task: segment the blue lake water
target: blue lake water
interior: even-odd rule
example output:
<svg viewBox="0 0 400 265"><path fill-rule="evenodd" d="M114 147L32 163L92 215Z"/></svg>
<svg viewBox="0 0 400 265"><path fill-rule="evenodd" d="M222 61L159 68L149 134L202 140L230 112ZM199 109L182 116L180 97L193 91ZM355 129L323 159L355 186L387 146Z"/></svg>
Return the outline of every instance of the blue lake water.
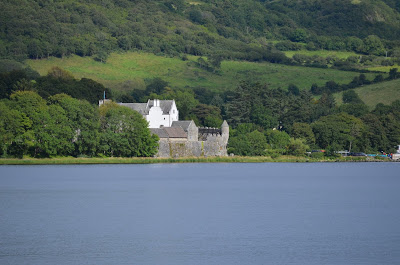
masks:
<svg viewBox="0 0 400 265"><path fill-rule="evenodd" d="M0 166L0 264L224 264L400 264L400 163L261 163L257 164L178 164L130 165L29 166Z"/></svg>

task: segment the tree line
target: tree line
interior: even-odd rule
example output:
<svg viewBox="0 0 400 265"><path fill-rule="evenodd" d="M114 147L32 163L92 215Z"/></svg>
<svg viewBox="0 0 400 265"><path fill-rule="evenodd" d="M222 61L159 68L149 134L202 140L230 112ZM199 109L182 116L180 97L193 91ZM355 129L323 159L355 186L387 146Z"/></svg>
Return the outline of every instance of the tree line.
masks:
<svg viewBox="0 0 400 265"><path fill-rule="evenodd" d="M219 127L225 118L232 128L228 147L229 152L239 155L274 155L286 154L301 155L307 150L326 149L331 156L338 150L361 151L371 153L383 152L391 153L400 141L400 101L395 101L390 105L379 104L371 111L352 88L343 92L343 105L337 106L331 90L323 90L321 95L317 98L309 91L302 91L293 84L286 89L270 89L267 85L246 81L230 91L220 92L211 91L205 88L171 88L168 83L160 78L148 79L145 90L134 90L128 93L114 96L107 94L107 98L112 98L118 102L145 102L149 99L175 99L182 120L194 120L198 126ZM70 73L59 68L52 68L46 76L29 79L30 71L13 71L0 74L0 90L3 96L0 102L0 128L2 155L19 157L29 155L34 157L63 156L152 156L156 150L157 140L147 131L147 123L136 113L113 104L98 109L97 102L103 97L104 87L92 80L75 80ZM354 79L367 81L360 75Z"/></svg>
<svg viewBox="0 0 400 265"><path fill-rule="evenodd" d="M378 104L371 112L353 89L343 92L343 103L340 107L336 105L334 97L329 93L324 93L318 100L311 96L310 92L291 90L287 92L279 89L270 89L265 86L258 84L245 83L238 87L232 97L228 99L225 105L226 117L230 123L234 127L229 144L229 151L236 154L249 155L304 154L306 150L317 150L322 149L327 150L327 155L335 155L334 151L345 150L370 153L393 152L400 141L400 100L395 101L390 105Z"/></svg>
<svg viewBox="0 0 400 265"><path fill-rule="evenodd" d="M180 113L180 120L193 119L198 126L218 127L225 118L232 128L229 143L229 152L239 155L269 155L290 154L297 155L304 154L306 150L326 149L332 151L325 154L334 155L334 151L343 150L348 150L372 153L377 153L383 151L389 153L395 151L395 146L400 143L400 101L396 101L389 105L379 104L371 111L353 89L346 88L343 94L343 105L337 106L331 90L324 89L318 99L309 91L302 91L294 85L290 85L287 90L270 88L264 84L248 82L243 82L233 90L220 93L211 91L205 88L199 88L191 89L187 88L173 89L169 87L167 82L159 78L155 78L149 82L145 90L136 90L129 94L120 97L118 101L129 102L145 102L151 98L175 99ZM354 78L363 80L365 85L367 81L361 75Z"/></svg>
<svg viewBox="0 0 400 265"><path fill-rule="evenodd" d="M101 84L91 79L85 78L78 80L69 72L58 67L52 67L46 76L41 76L36 72L29 68L25 68L21 65L16 67L15 70L9 71L0 71L0 99L6 98L10 98L11 94L16 91L35 91L42 97L46 99L53 95L64 93L69 95L77 99L83 99L93 104L97 104L99 99L103 97L104 91L109 97L113 97L110 89L105 87ZM4 64L0 63L0 65L11 65L8 63Z"/></svg>
<svg viewBox="0 0 400 265"><path fill-rule="evenodd" d="M99 108L97 105L91 104L85 100L79 100L65 94L58 94L48 97L46 101L34 91L16 91L10 95L9 99L0 99L0 156L5 157L16 157L21 158L26 155L39 158L48 157L65 156L84 157L101 156L146 157L156 155L158 148L158 137L150 134L147 121L138 113L128 108L113 104L107 104Z"/></svg>
<svg viewBox="0 0 400 265"><path fill-rule="evenodd" d="M0 57L20 60L44 58L51 56L62 57L74 54L81 56L92 56L97 60L104 62L110 52L143 50L148 52L178 56L182 54L190 54L200 56L218 55L228 59L261 60L284 63L288 59L279 51L305 49L346 50L369 55L385 55L387 51L389 56L398 57L400 44L398 40L400 29L397 5L390 0L370 1L365 0L356 5L347 0L332 1L328 0L294 2L290 1L206 0L197 5L181 0L136 1L120 0L84 1L51 1L43 0L29 1L17 0L15 1L1 1L0 7L4 12L0 19ZM385 21L379 20L379 14L385 14ZM278 40L277 44L269 40Z"/></svg>
<svg viewBox="0 0 400 265"><path fill-rule="evenodd" d="M375 76L374 80L368 80L364 74L360 74L359 76L355 76L352 81L347 84L339 84L334 81L330 81L326 82L324 86L319 86L316 84L312 85L310 90L312 94L316 95L320 95L324 93L334 93L356 88L365 85L380 83L386 81L394 80L400 78L400 74L397 68L391 68L388 75L385 79L381 73Z"/></svg>

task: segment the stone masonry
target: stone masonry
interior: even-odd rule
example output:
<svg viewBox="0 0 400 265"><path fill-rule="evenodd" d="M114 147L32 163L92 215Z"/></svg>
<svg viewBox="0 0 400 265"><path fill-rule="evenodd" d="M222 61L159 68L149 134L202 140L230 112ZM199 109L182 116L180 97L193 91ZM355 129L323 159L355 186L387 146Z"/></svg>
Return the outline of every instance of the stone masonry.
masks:
<svg viewBox="0 0 400 265"><path fill-rule="evenodd" d="M198 128L193 121L179 121L171 126L181 127L187 134L187 139L169 137L164 133L153 131L152 132L160 136L159 149L157 157L197 157L220 156L227 156L227 145L229 138L229 127L226 121L223 122L221 129L211 128Z"/></svg>

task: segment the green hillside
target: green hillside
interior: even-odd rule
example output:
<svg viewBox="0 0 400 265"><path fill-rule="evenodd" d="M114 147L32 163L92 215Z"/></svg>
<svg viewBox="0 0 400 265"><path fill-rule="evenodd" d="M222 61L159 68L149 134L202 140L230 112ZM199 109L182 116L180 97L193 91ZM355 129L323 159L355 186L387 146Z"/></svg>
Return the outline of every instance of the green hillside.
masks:
<svg viewBox="0 0 400 265"><path fill-rule="evenodd" d="M14 0L12 1L0 1L0 9L3 13L0 17L0 57L9 59L44 58L51 56L62 57L72 54L83 56L95 55L102 60L109 52L142 50L156 54L178 55L183 54L201 55L218 54L226 58L265 61L277 60L276 50L298 50L297 45L286 45L279 42L286 41L300 43L309 50L319 50L348 51L371 55L396 54L396 48L400 47L400 25L399 2L394 0L277 0L205 0L201 1L167 0L148 1L144 0L107 0L97 1L75 0L38 0L34 1ZM286 59L280 58L280 63Z"/></svg>
<svg viewBox="0 0 400 265"><path fill-rule="evenodd" d="M359 96L370 109L373 109L378 103L382 103L386 105L390 105L394 100L400 100L400 79L396 79L398 80L389 81L376 84L368 85L357 88L355 90ZM335 98L337 103L340 104L342 103L342 93L336 93Z"/></svg>
<svg viewBox="0 0 400 265"><path fill-rule="evenodd" d="M266 83L272 88L281 88L286 89L291 83L302 89L309 89L313 83L320 85L332 80L340 84L349 83L359 73L329 69L313 68L297 66L290 66L263 62L259 63L240 61L223 61L220 68L217 72L207 71L196 65L198 57L189 56L187 62L177 58L172 58L146 53L139 53L130 52L111 54L106 63L97 62L89 57L72 56L65 59L53 58L38 60L27 60L28 64L42 75L46 75L53 66L57 66L69 71L77 78L90 78L116 90L145 89L145 80L159 77L167 81L172 88L194 87L204 87L216 91L222 91L235 88L240 81L246 81ZM371 80L375 77L375 74L366 74L367 78Z"/></svg>

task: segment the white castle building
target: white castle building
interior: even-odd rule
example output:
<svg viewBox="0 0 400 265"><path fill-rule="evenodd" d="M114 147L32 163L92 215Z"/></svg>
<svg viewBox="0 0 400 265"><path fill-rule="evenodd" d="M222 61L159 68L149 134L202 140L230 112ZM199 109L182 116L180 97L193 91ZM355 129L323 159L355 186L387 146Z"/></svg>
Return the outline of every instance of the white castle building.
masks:
<svg viewBox="0 0 400 265"><path fill-rule="evenodd" d="M173 122L179 120L179 113L176 106L175 100L165 100L153 99L155 100L150 100L146 103L118 103L119 105L128 107L140 113L149 123L149 128L171 127Z"/></svg>
<svg viewBox="0 0 400 265"><path fill-rule="evenodd" d="M148 100L147 103L116 103L119 105L127 107L138 112L147 120L149 124L149 128L171 127L173 122L179 120L179 112L176 106L175 100L163 100L155 99L153 100ZM104 103L111 102L108 98L103 100L99 100L99 106L103 105Z"/></svg>
<svg viewBox="0 0 400 265"><path fill-rule="evenodd" d="M220 129L216 128L201 128L197 127L194 121L179 121L179 113L174 100L163 100L155 99L150 100L146 103L116 103L120 105L127 107L140 113L148 122L151 133L156 134L160 138L159 145L159 150L157 156L161 157L204 156L227 156L227 145L229 137L229 126L225 120ZM99 106L111 101L107 99L99 100Z"/></svg>

